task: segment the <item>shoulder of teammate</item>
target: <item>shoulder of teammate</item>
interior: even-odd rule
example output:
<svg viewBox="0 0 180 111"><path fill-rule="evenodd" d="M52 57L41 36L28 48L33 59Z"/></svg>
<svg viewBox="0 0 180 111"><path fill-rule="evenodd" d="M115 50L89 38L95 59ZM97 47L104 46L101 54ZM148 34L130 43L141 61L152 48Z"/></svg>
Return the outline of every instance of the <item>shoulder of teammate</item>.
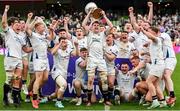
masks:
<svg viewBox="0 0 180 111"><path fill-rule="evenodd" d="M79 67L79 65L83 60L80 56L76 61L76 65L78 65Z"/></svg>

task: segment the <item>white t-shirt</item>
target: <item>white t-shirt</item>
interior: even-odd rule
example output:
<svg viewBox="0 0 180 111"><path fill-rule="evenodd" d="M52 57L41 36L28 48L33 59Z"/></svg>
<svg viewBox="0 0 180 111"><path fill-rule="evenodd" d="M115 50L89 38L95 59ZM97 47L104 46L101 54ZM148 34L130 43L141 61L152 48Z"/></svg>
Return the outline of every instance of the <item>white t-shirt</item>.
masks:
<svg viewBox="0 0 180 111"><path fill-rule="evenodd" d="M116 57L118 54L118 48L114 43L112 46L108 46L106 43L105 48L105 52L110 54L114 54ZM107 67L114 67L115 66L114 61L109 61L105 56L105 62L106 60Z"/></svg>
<svg viewBox="0 0 180 111"><path fill-rule="evenodd" d="M129 40L130 39L134 39L134 41L137 36L137 34L133 29L133 31L128 33Z"/></svg>
<svg viewBox="0 0 180 111"><path fill-rule="evenodd" d="M33 32L32 33L32 37L31 35L30 39L33 49L33 55L34 53L33 58L40 59L47 59L47 51L49 44L50 46L50 41L46 39L47 36L45 34L41 35L37 33Z"/></svg>
<svg viewBox="0 0 180 111"><path fill-rule="evenodd" d="M135 49L134 45L130 42L129 41L125 43L120 41L118 45L119 53L117 57L118 58L129 58L131 54L131 50L134 50Z"/></svg>
<svg viewBox="0 0 180 111"><path fill-rule="evenodd" d="M21 59L22 59L22 47L26 45L26 43L21 35L15 32L14 31L12 28L8 27L4 30L5 34L5 45L7 50L5 54L8 58L8 56L15 57Z"/></svg>
<svg viewBox="0 0 180 111"><path fill-rule="evenodd" d="M154 64L156 64L157 61L159 63L162 64L164 63L164 59L163 54L162 45L161 38L157 37L155 38L157 38L157 42L155 42L151 41L150 46L150 52L151 62Z"/></svg>
<svg viewBox="0 0 180 111"><path fill-rule="evenodd" d="M103 45L105 40L104 40L106 36L105 36L104 32L103 32L96 34L90 31L89 32L87 36L87 40L88 42L87 43L89 51L89 57L97 59L103 59Z"/></svg>
<svg viewBox="0 0 180 111"><path fill-rule="evenodd" d="M84 58L83 60L80 56L76 61L75 66L76 64L75 68L76 72L75 77L75 79L83 79L83 77L86 72L86 66L85 68L81 68L79 65L80 63L84 61Z"/></svg>
<svg viewBox="0 0 180 111"><path fill-rule="evenodd" d="M149 42L149 41L146 35L145 35L141 32L138 33L138 35L135 31L132 36L134 39L135 40L131 43L133 43L135 48L139 51L142 51L143 49L143 45ZM136 33L136 34L135 35L135 33Z"/></svg>
<svg viewBox="0 0 180 111"><path fill-rule="evenodd" d="M120 70L119 72L116 76L118 77L116 77L118 86L120 89L121 90L122 90L126 93L130 93L133 89L135 77L136 76L130 75L129 76L127 72L127 74L123 74Z"/></svg>
<svg viewBox="0 0 180 111"><path fill-rule="evenodd" d="M162 38L162 41L163 45L162 43L163 47L163 52L164 58L173 58L171 57L175 58L176 57L175 54L172 43L170 36L166 33L161 33L160 38Z"/></svg>
<svg viewBox="0 0 180 111"><path fill-rule="evenodd" d="M21 31L19 34L22 36L26 44L26 46L28 46L27 42L27 38L26 33ZM28 53L27 53L22 50L22 56L24 57L28 56Z"/></svg>
<svg viewBox="0 0 180 111"><path fill-rule="evenodd" d="M72 40L75 41L79 42L78 43L79 50L82 48L87 48L87 37L85 35L83 38L79 39L77 37L73 36L72 35Z"/></svg>
<svg viewBox="0 0 180 111"><path fill-rule="evenodd" d="M66 50L58 49L57 53L54 55L54 66L56 69L57 70L61 72L60 74L66 79L67 77L67 73L69 61L69 59L71 55L72 49L67 48Z"/></svg>

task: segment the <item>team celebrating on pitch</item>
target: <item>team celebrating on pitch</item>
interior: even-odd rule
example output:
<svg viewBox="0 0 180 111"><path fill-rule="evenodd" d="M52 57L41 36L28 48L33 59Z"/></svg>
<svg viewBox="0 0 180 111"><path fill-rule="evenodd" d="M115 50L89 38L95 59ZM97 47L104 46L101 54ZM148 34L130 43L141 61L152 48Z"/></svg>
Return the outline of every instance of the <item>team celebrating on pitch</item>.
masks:
<svg viewBox="0 0 180 111"><path fill-rule="evenodd" d="M106 22L103 22L99 19L95 19L91 16L94 9L90 9L79 27L78 26L72 35L69 30L69 17L65 15L64 19L52 20L48 26L41 17L36 16L33 18L33 13L28 13L26 21L16 17L10 17L8 20L7 16L10 6L6 4L2 18L2 28L5 35L5 45L6 51L4 59L4 67L6 74L6 79L3 86L3 102L6 107L12 102L17 108L21 103L21 89L26 96L25 102L31 102L33 108L39 108L39 104L44 103L48 104L49 101L56 99L55 106L59 108L64 108L63 101L63 96L67 86L67 77L69 61L72 56L78 57L75 62L75 77L72 83L75 90L76 97L71 100L77 103L74 105L78 106L85 102L87 106L93 105L95 96L93 89L94 81L97 74L98 83L102 96L102 98L98 101L107 105L120 105L121 102L139 101L139 105L148 106L147 109L152 109L160 107L174 106L176 100L173 83L171 77L176 66L177 60L173 48L171 38L167 33L163 32L156 26L152 26L153 16L153 3L148 1L149 13L147 17L135 17L133 7L128 7L129 15L129 22L125 24L123 30L119 31L115 28L102 9L101 13L101 18ZM41 91L41 89L48 79L49 73L57 85L54 94L44 96ZM52 69L49 68L48 56L46 55L49 51L53 56L54 63ZM128 62L122 62L119 66L115 65L115 59L118 58L131 62L131 67ZM29 84L27 85L28 72L30 75ZM164 91L166 91L167 98L165 98Z"/></svg>

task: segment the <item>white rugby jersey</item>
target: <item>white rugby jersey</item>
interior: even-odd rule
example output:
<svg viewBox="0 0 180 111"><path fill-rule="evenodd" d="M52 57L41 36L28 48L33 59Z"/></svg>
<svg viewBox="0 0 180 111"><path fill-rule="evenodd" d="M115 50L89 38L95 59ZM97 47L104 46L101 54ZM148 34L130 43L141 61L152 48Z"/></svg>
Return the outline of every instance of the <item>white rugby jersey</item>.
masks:
<svg viewBox="0 0 180 111"><path fill-rule="evenodd" d="M47 36L45 34L41 35L38 33L32 32L32 37L30 37L31 42L33 49L33 55L34 53L33 58L40 59L47 59L47 51L49 44L50 46L50 41L46 39Z"/></svg>
<svg viewBox="0 0 180 111"><path fill-rule="evenodd" d="M128 72L127 74L123 74L120 70L119 72L116 76L118 77L116 77L118 86L120 89L127 93L131 92L133 89L135 77L134 75L129 76L131 75L128 75Z"/></svg>
<svg viewBox="0 0 180 111"><path fill-rule="evenodd" d="M133 29L133 31L128 33L128 34L129 40L130 38L135 39L137 35L137 34Z"/></svg>
<svg viewBox="0 0 180 111"><path fill-rule="evenodd" d="M8 27L4 30L5 34L5 45L7 50L5 54L8 58L8 56L15 57L21 59L22 59L22 47L26 45L26 44L22 36L19 34L15 32L14 31L12 28Z"/></svg>
<svg viewBox="0 0 180 111"><path fill-rule="evenodd" d="M105 40L103 39L105 39L105 35L104 32L103 32L96 34L90 31L89 32L87 36L87 42L89 53L89 57L97 59L103 59L103 45Z"/></svg>
<svg viewBox="0 0 180 111"><path fill-rule="evenodd" d="M131 43L133 43L135 48L139 51L142 51L143 49L143 45L147 43L148 43L149 39L148 41L148 37L141 32L138 33L138 35L135 31L133 35L132 35L134 39L135 40ZM135 33L136 33L136 34L135 35Z"/></svg>
<svg viewBox="0 0 180 111"><path fill-rule="evenodd" d="M156 36L157 42L155 42L151 41L150 46L149 50L150 48L150 54L151 62L154 64L160 63L160 64L164 63L164 59L163 54L162 45L161 38L157 37Z"/></svg>
<svg viewBox="0 0 180 111"><path fill-rule="evenodd" d="M76 36L72 36L72 40L75 41L79 42L78 43L79 50L82 48L87 48L87 37L85 35L83 38L79 39L78 40Z"/></svg>
<svg viewBox="0 0 180 111"><path fill-rule="evenodd" d="M27 47L27 38L26 33L21 31L19 34L22 36L26 44ZM22 55L23 57L28 56L28 53L27 53L22 50Z"/></svg>
<svg viewBox="0 0 180 111"><path fill-rule="evenodd" d="M114 54L116 57L118 54L118 48L114 43L112 46L108 46L106 43L105 48L105 52L110 54ZM105 62L106 60L107 67L114 67L115 65L114 61L109 61L105 56Z"/></svg>
<svg viewBox="0 0 180 111"><path fill-rule="evenodd" d="M172 43L170 36L166 33L161 33L160 36L161 39L162 37L162 41L163 45L162 43L163 47L163 52L164 58L173 58L171 57L175 58L176 57L175 54Z"/></svg>
<svg viewBox="0 0 180 111"><path fill-rule="evenodd" d="M69 59L71 55L72 49L67 48L66 50L58 49L57 53L54 55L54 65L55 69L60 71L63 73L61 74L66 80L67 76L68 65L69 63Z"/></svg>
<svg viewBox="0 0 180 111"><path fill-rule="evenodd" d="M131 50L134 50L135 49L134 45L130 42L129 41L125 43L120 41L119 42L118 46L119 52L117 58L129 58L131 54Z"/></svg>
<svg viewBox="0 0 180 111"><path fill-rule="evenodd" d="M83 79L83 77L86 72L86 66L85 68L81 68L79 65L80 63L84 61L84 58L83 60L80 56L76 61L75 66L76 74L75 75L75 79Z"/></svg>

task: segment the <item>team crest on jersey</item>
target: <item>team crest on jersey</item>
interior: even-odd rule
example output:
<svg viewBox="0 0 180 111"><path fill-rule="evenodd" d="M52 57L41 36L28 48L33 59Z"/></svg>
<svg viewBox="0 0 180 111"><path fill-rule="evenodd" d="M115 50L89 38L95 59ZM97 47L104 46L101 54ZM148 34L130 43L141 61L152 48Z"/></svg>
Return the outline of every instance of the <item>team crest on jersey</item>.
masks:
<svg viewBox="0 0 180 111"><path fill-rule="evenodd" d="M100 38L92 38L92 42L100 42Z"/></svg>

